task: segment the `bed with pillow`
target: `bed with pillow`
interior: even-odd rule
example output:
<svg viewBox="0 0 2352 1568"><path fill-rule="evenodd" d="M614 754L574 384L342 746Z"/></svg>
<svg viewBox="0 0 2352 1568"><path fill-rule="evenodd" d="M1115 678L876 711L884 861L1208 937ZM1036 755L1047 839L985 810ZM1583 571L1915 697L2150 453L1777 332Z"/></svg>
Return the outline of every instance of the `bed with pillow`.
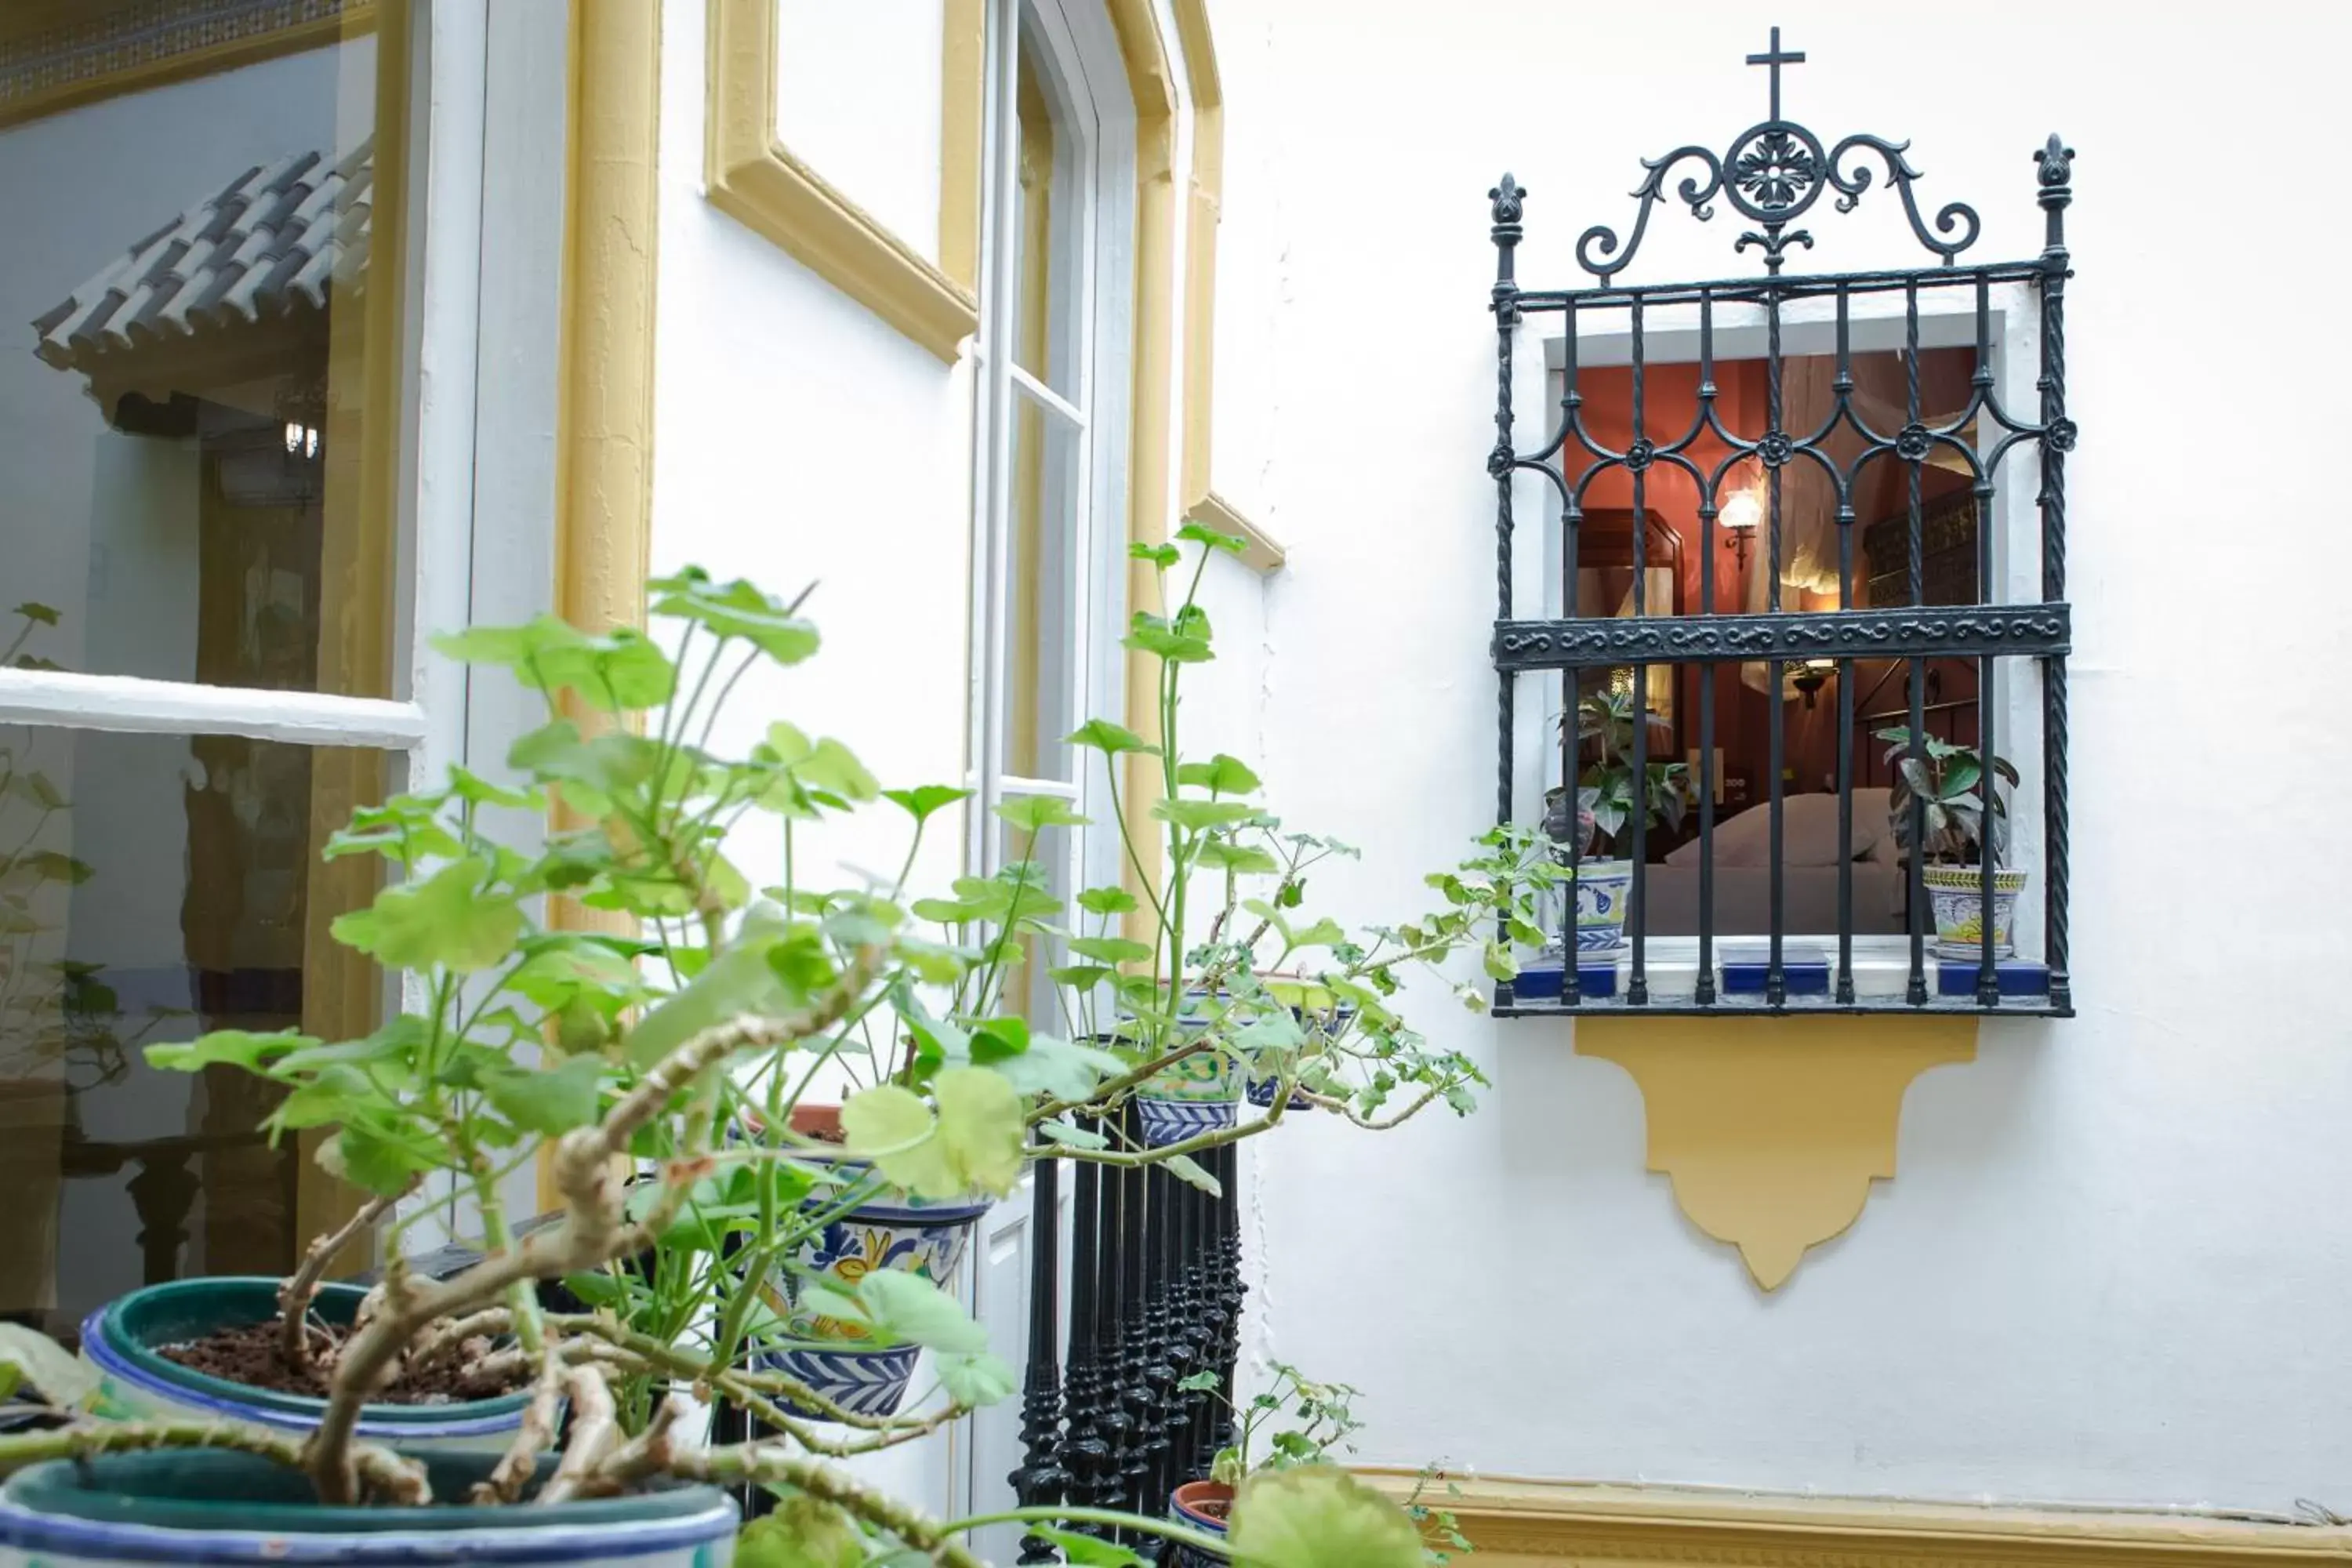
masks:
<svg viewBox="0 0 2352 1568"><path fill-rule="evenodd" d="M1784 934L1833 935L1838 930L1838 796L1832 793L1786 795L1783 801ZM1716 825L1713 834L1714 884L1713 929L1716 935L1768 935L1770 929L1770 807L1763 802ZM1853 925L1857 935L1903 932L1903 879L1888 820L1888 788L1854 789L1853 795ZM1700 843L1696 837L1646 871L1646 932L1652 936L1694 936L1698 933Z"/></svg>

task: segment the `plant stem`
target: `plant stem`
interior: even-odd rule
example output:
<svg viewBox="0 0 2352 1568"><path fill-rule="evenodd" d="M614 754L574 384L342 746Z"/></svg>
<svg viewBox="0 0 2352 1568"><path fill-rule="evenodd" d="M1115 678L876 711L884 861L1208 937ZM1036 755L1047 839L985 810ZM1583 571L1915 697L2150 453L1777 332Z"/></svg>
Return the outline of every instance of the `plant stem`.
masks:
<svg viewBox="0 0 2352 1568"><path fill-rule="evenodd" d="M336 1253L362 1231L375 1223L399 1201L415 1190L415 1180L399 1194L377 1195L362 1205L340 1228L314 1239L294 1273L281 1284L277 1297L281 1317L281 1352L289 1368L306 1372L310 1365L308 1341L308 1311L319 1284Z"/></svg>
<svg viewBox="0 0 2352 1568"><path fill-rule="evenodd" d="M161 1449L220 1448L253 1454L295 1469L303 1467L306 1449L301 1440L242 1423L226 1420L214 1422L94 1422L51 1430L0 1436L0 1474L48 1459L86 1459L109 1453ZM352 1447L349 1458L358 1479L395 1503L420 1505L431 1500L422 1466L371 1444Z"/></svg>
<svg viewBox="0 0 2352 1568"><path fill-rule="evenodd" d="M1022 1508L959 1519L939 1527L946 1532L960 1532L997 1523L1095 1523L1139 1531L1178 1543L1212 1552L1223 1560L1230 1551L1227 1540L1166 1520L1097 1508L1046 1505Z"/></svg>
<svg viewBox="0 0 2352 1568"><path fill-rule="evenodd" d="M664 1231L708 1162L689 1157L670 1162L653 1206L639 1221L629 1221L612 1164L638 1131L658 1115L675 1093L742 1049L783 1047L832 1028L866 992L882 964L880 951L860 948L835 986L798 1012L780 1018L742 1017L699 1032L673 1050L608 1110L601 1124L567 1132L556 1146L552 1175L567 1206L563 1221L438 1283L419 1283L396 1271L387 1277L386 1310L347 1340L325 1414L308 1447L308 1467L324 1501L348 1502L357 1489L350 1448L362 1404L380 1385L404 1348L434 1320L472 1310L500 1295L515 1282L592 1268L647 1246Z"/></svg>
<svg viewBox="0 0 2352 1568"><path fill-rule="evenodd" d="M746 1481L786 1484L838 1506L867 1522L881 1527L915 1550L929 1553L944 1568L986 1568L980 1559L951 1539L952 1531L897 1500L860 1484L832 1467L790 1454L779 1444L765 1442L725 1447L677 1455L671 1469L680 1477L728 1484Z"/></svg>

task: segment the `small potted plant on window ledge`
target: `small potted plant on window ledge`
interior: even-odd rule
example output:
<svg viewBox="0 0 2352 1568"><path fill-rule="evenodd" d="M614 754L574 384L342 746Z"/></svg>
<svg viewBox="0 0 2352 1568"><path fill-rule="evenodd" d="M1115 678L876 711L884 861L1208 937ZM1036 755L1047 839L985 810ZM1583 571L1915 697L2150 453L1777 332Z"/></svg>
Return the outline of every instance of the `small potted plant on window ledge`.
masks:
<svg viewBox="0 0 2352 1568"><path fill-rule="evenodd" d="M1608 956L1622 948L1633 870L1630 852L1634 801L1633 733L1636 711L1632 693L1610 689L1589 694L1580 700L1575 713L1576 735L1582 762L1573 824L1567 812L1564 785L1547 791L1545 830L1555 842L1566 844L1573 832L1580 843L1576 872L1577 949L1580 957ZM1647 821L1678 832L1689 799L1684 763L1646 763L1643 805ZM1564 731L1570 716L1563 714L1559 721Z"/></svg>
<svg viewBox="0 0 2352 1568"><path fill-rule="evenodd" d="M1271 1384L1241 1403L1227 1401L1216 1371L1198 1373L1181 1382L1181 1389L1204 1393L1228 1407L1234 1423L1232 1440L1215 1454L1208 1478L1188 1480L1175 1489L1171 1500L1173 1516L1181 1522L1205 1533L1223 1537L1235 1492L1245 1478L1261 1471L1330 1462L1332 1455L1350 1447L1346 1439L1362 1427L1350 1408L1358 1389L1345 1384L1312 1382L1292 1364L1273 1363ZM1181 1568L1213 1561L1181 1550L1176 1556Z"/></svg>
<svg viewBox="0 0 2352 1568"><path fill-rule="evenodd" d="M1271 1363L1271 1384L1240 1404L1227 1400L1216 1371L1196 1373L1180 1384L1184 1390L1203 1393L1225 1406L1233 1421L1232 1440L1215 1455L1209 1476L1180 1484L1171 1496L1171 1519L1192 1531L1223 1540L1238 1489L1245 1484L1279 1486L1283 1472L1336 1464L1339 1454L1354 1451L1349 1439L1363 1426L1351 1411L1359 1390L1346 1384L1312 1382L1291 1364ZM1402 1511L1411 1531L1397 1530L1391 1521L1367 1521L1402 1551L1412 1534L1423 1563L1442 1565L1471 1547L1449 1509L1423 1500L1433 1485L1446 1484L1444 1472L1433 1465L1426 1468ZM1181 1542L1171 1543L1162 1560L1173 1568L1220 1568L1220 1560Z"/></svg>
<svg viewBox="0 0 2352 1568"><path fill-rule="evenodd" d="M1899 726L1876 732L1889 745L1886 757L1895 780L1890 795L1890 826L1898 845L1907 853L1917 853L1936 925L1937 955L1965 961L1980 956L1984 924L1982 853L1988 840L1995 867L1992 920L1995 958L2013 955L2013 910L2028 879L2025 870L2005 868L2010 832L2006 792L2019 784L2019 773L2007 759L1997 756L1991 762L1992 786L1987 788L1985 761L1975 748L1927 736L1916 755L1909 729ZM1913 845L1915 800L1922 841Z"/></svg>

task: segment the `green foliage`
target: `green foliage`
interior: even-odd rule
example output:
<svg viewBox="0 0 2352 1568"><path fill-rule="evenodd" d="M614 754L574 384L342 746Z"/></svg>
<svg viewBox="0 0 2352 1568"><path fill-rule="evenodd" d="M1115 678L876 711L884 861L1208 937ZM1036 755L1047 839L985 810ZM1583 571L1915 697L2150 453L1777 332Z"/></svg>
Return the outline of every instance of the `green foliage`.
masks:
<svg viewBox="0 0 2352 1568"><path fill-rule="evenodd" d="M1547 792L1546 832L1556 841L1566 842L1572 831L1585 837L1585 853L1609 858L1624 853L1634 807L1634 694L1610 688L1582 697L1575 711L1575 737L1580 760L1575 823L1568 821L1563 787ZM1685 763L1644 763L1643 805L1647 822L1678 829L1692 798Z"/></svg>
<svg viewBox="0 0 2352 1568"><path fill-rule="evenodd" d="M47 1403L62 1408L75 1408L99 1394L101 1378L94 1367L34 1329L13 1322L0 1321L0 1399L5 1399L27 1385Z"/></svg>
<svg viewBox="0 0 2352 1568"><path fill-rule="evenodd" d="M735 1568L861 1568L869 1562L866 1535L839 1505L796 1489L781 1498L774 1511L747 1523L738 1534L733 1561Z"/></svg>
<svg viewBox="0 0 2352 1568"><path fill-rule="evenodd" d="M1885 757L1895 777L1889 801L1889 822L1897 844L1906 851L1912 849L1915 826L1924 829L1924 863L1973 865L1985 837L1985 763L1978 749L1927 735L1916 749L1907 726L1876 731L1877 739L1890 742ZM2009 839L2008 791L2017 786L2021 776L2007 758L1994 757L1990 837L1995 866L2007 864ZM1921 821L1914 825L1915 801Z"/></svg>
<svg viewBox="0 0 2352 1568"><path fill-rule="evenodd" d="M163 1069L241 1068L278 1089L272 1134L321 1128L327 1168L386 1197L433 1176L472 1198L495 1238L506 1233L499 1184L559 1140L630 1108L628 1151L642 1163L621 1213L657 1229L650 1255L567 1275L582 1300L724 1383L783 1336L782 1293L880 1342L921 1343L949 1398L964 1408L1008 1398L1014 1381L962 1306L931 1280L893 1267L856 1279L799 1272L804 1246L866 1202L1004 1196L1034 1158L1164 1164L1175 1178L1216 1192L1205 1163L1126 1142L1124 1102L1177 1058L1208 1052L1307 1095L1327 1114L1382 1128L1437 1103L1467 1111L1484 1078L1464 1055L1434 1047L1402 1016L1409 984L1422 974L1475 1008L1544 890L1559 877L1548 843L1502 829L1428 880L1431 908L1409 923L1353 929L1307 909L1309 877L1350 847L1286 828L1267 808L1258 774L1235 756L1187 757L1179 742L1182 672L1214 657L1209 616L1166 574L1240 542L1188 526L1175 544L1137 551L1164 579L1125 641L1159 672L1144 730L1091 719L1068 738L1103 770L1093 836L1114 835L1127 865L1113 885L1067 889L1059 868L1088 817L1060 794L1001 800L986 837L1008 851L943 888L908 886L928 830L970 831L960 787L884 788L844 743L773 721L738 755L713 749L720 704L749 670L799 664L819 647L797 604L690 569L650 584L655 629L592 635L551 619L461 632L436 646L544 694L547 722L515 742L500 777L468 771L360 811L324 852L376 858L386 883L333 934L406 977L403 1014L357 1040L223 1031L148 1051ZM1245 1410L1235 1466L1310 1466L1354 1430L1345 1385L1307 1384L1286 1367L1278 1393ZM797 1525L746 1532L743 1562L821 1568L889 1535L842 1500L792 1494ZM803 836L886 801L909 832L898 874L811 881ZM1377 1547L1350 1497L1318 1484L1267 1496L1257 1528L1276 1553L1318 1511ZM620 1378L624 1426L641 1430L661 1386L694 1381L646 1364ZM782 852L751 877L727 858L755 813ZM838 1146L794 1130L815 1093L840 1092ZM581 910L625 916L634 935L582 929ZM1232 1135L1279 1126L1281 1109Z"/></svg>
<svg viewBox="0 0 2352 1568"><path fill-rule="evenodd" d="M1234 1417L1234 1441L1214 1457L1211 1479L1238 1487L1245 1477L1259 1470L1324 1463L1353 1447L1347 1441L1363 1426L1353 1415L1352 1403L1360 1392L1349 1384L1310 1381L1293 1365L1279 1362L1269 1364L1273 1381L1263 1390L1230 1405ZM1205 1383L1185 1382L1186 1388L1198 1386L1223 1402L1220 1380L1211 1373Z"/></svg>
<svg viewBox="0 0 2352 1568"><path fill-rule="evenodd" d="M1237 1489L1227 1538L1235 1559L1257 1568L1421 1568L1423 1560L1422 1538L1404 1511L1367 1484L1339 1469L1320 1465L1255 1473Z"/></svg>

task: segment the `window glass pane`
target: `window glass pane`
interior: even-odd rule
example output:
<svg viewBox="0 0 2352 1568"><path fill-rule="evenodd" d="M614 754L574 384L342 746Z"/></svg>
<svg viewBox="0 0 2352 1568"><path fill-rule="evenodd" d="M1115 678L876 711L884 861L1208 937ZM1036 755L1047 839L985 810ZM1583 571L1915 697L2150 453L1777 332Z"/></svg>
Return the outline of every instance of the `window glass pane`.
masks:
<svg viewBox="0 0 2352 1568"><path fill-rule="evenodd" d="M324 864L317 851L356 801L379 798L384 757L372 750L319 749L220 736L152 736L0 725L0 1315L65 1333L104 1300L144 1283L189 1274L282 1273L330 1214L337 1192L293 1139L274 1151L257 1129L278 1092L231 1067L189 1075L149 1068L141 1047L218 1028L301 1029L334 1039L372 1028L381 991L374 969L329 939L330 921L371 896L378 872L364 856Z"/></svg>
<svg viewBox="0 0 2352 1568"><path fill-rule="evenodd" d="M1046 923L1092 935L1098 921L1070 903L1077 889L1072 879L1072 858L1076 844L1073 828L1052 825L1032 836L1006 825L999 827L999 867L1025 866L1023 900L1036 900L1035 908L1045 909L1048 901L1061 907L1043 916ZM1027 1018L1034 1027L1060 1034L1073 1022L1064 1016L1063 993L1049 977L1052 968L1072 962L1057 938L1032 935L1018 942L1016 967L1005 976L1002 995L1004 1007Z"/></svg>
<svg viewBox="0 0 2352 1568"><path fill-rule="evenodd" d="M1022 368L1063 396L1076 402L1080 394L1077 358L1080 352L1078 222L1082 211L1076 170L1082 151L1066 92L1043 66L1047 58L1024 10L1021 35L1016 111L1019 164L1015 195L1016 270L1014 358Z"/></svg>
<svg viewBox="0 0 2352 1568"><path fill-rule="evenodd" d="M0 609L26 601L54 618L31 656L68 670L368 696L394 695L391 649L398 285L398 126L380 120L379 101L400 102L394 57L370 30L338 38L306 6L246 37L261 59L136 90L109 91L109 73L128 70L95 42L127 26L122 5L88 5L0 21L0 87L26 89L24 101L0 95L0 205L38 221L12 222L0 256L0 470L10 481L0 516ZM142 5L142 44L164 66L226 6L194 4L162 23ZM44 112L38 83L71 78L86 100Z"/></svg>
<svg viewBox="0 0 2352 1568"><path fill-rule="evenodd" d="M1009 589L1003 750L1005 772L1020 776L1069 781L1073 749L1063 742L1077 722L1076 651L1080 610L1077 531L1082 479L1079 437L1058 414L1017 390L1008 577Z"/></svg>

